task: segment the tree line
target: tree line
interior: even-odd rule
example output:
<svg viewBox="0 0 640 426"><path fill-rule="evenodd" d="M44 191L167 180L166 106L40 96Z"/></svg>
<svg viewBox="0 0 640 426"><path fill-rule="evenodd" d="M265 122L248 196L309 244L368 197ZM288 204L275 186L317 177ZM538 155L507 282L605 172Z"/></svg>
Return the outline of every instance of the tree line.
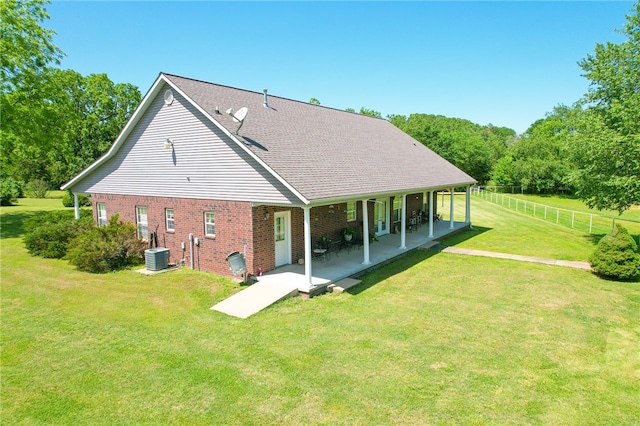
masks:
<svg viewBox="0 0 640 426"><path fill-rule="evenodd" d="M634 5L624 28L619 31L626 39L620 43L596 44L594 51L578 63L590 83L589 91L571 106L559 105L520 135L510 128L476 124L468 120L429 114L390 115L386 119L482 183L520 187L527 192L575 194L593 208L623 211L640 202L640 2ZM1 23L0 53L3 58L0 77L2 124L0 151L3 202L7 192L15 193L24 183L40 181L53 188L69 180L107 151L141 100L139 88L129 84L115 84L104 74L81 75L75 71L57 69L64 53L52 43L53 31L43 29L40 24L48 18L45 0L5 0L0 3ZM378 111L362 107L359 112L350 107L346 111L383 118ZM310 103L320 105L319 99L311 98Z"/></svg>
<svg viewBox="0 0 640 426"><path fill-rule="evenodd" d="M42 28L41 23L48 18L44 0L3 0L0 4L0 54L3 59L0 71L0 109L2 113L0 148L2 199L5 203L20 195L25 188L57 188L88 166L107 151L141 100L141 93L135 85L114 83L104 74L93 74L86 76L72 70L63 70L56 67L65 54L52 43L53 31Z"/></svg>

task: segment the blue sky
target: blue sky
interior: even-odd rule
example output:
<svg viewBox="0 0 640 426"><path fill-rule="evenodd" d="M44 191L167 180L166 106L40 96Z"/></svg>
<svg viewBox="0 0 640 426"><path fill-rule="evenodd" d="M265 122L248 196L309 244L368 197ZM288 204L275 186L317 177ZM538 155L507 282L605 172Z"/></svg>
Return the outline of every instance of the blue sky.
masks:
<svg viewBox="0 0 640 426"><path fill-rule="evenodd" d="M633 1L593 2L326 2L112 1L108 2L55 0L46 7L51 18L42 25L57 32L54 42L67 54L60 67L84 74L105 73L116 83L133 83L145 94L161 71L258 92L265 88L273 95L304 101L314 97L326 106L340 109L365 107L387 114L429 113L468 119L476 123L510 127L520 133L559 104L573 104L589 87L576 62L593 52L596 43L619 42L624 38L614 30L623 28Z"/></svg>

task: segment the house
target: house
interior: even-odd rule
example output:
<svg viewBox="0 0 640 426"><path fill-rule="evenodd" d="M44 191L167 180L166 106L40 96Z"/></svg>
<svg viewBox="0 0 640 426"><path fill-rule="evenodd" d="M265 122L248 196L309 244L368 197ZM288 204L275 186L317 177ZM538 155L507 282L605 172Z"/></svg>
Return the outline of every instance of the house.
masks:
<svg viewBox="0 0 640 426"><path fill-rule="evenodd" d="M429 223L429 233L433 232L436 191L464 187L467 191L466 223L470 224L469 189L475 180L385 120L279 97L270 94L228 87L169 74L161 73L108 152L61 188L77 194L86 193L91 195L97 223L101 224L114 214L137 225L139 236L147 239L152 231L158 238L158 245L170 249L171 260L220 275L232 275L226 257L233 252L244 253L248 273L271 270L281 265L304 262L307 282L311 284L313 250L321 237L339 241L342 228L355 228L358 241L364 246L362 263L369 263L369 236L400 232L402 246L407 228L417 217Z"/></svg>

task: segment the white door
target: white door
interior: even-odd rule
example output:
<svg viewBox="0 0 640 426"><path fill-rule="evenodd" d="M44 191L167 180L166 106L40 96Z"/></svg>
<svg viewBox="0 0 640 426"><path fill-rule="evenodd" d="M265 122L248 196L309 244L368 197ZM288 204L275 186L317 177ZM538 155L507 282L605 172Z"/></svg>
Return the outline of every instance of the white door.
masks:
<svg viewBox="0 0 640 426"><path fill-rule="evenodd" d="M291 264L291 236L290 217L291 219L290 211L286 211L284 212L278 212L274 214L274 229L275 251L275 265L276 267L287 264Z"/></svg>
<svg viewBox="0 0 640 426"><path fill-rule="evenodd" d="M389 198L385 199L376 199L374 202L374 231L376 236L384 235L389 233L389 210Z"/></svg>

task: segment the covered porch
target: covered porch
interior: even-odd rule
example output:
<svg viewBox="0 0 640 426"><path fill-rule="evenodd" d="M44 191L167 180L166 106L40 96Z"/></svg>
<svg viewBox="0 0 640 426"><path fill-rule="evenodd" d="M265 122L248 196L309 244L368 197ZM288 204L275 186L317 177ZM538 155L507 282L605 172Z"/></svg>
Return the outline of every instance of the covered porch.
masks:
<svg viewBox="0 0 640 426"><path fill-rule="evenodd" d="M326 286L380 265L419 247L470 227L470 222L454 222L439 220L433 224L433 235L429 236L429 223L424 223L411 232L382 235L375 241L370 243L368 255L366 257L364 246L357 246L331 253L325 258L312 258L312 269L311 286L308 278L305 274L305 265L291 264L278 267L258 278L259 282L270 283L289 283L295 285L301 293L308 293L317 287ZM368 256L368 262L364 261Z"/></svg>

